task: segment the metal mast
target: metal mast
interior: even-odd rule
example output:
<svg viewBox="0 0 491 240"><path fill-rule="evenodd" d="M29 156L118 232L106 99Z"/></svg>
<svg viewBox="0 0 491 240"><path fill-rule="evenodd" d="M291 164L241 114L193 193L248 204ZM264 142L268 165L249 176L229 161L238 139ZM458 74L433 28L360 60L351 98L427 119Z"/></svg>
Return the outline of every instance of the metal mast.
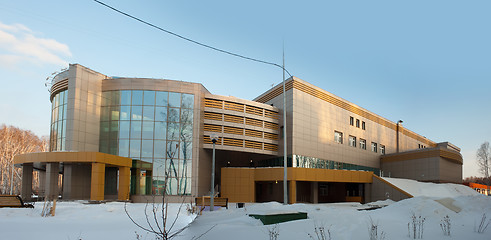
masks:
<svg viewBox="0 0 491 240"><path fill-rule="evenodd" d="M283 184L284 198L284 202L283 202L285 205L288 204L288 199L287 178L287 136L286 115L286 108L287 110L286 101L286 96L285 75L285 67L284 46L284 42L283 45L283 63L282 67L283 71L283 130L284 146L283 144L284 150L284 173Z"/></svg>

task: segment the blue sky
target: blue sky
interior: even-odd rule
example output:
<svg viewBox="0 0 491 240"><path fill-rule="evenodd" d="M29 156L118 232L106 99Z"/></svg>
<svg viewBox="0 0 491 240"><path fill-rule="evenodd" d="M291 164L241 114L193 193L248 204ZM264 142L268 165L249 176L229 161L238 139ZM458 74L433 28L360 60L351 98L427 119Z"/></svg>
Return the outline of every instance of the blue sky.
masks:
<svg viewBox="0 0 491 240"><path fill-rule="evenodd" d="M107 0L106 3L162 27L198 41L262 60L281 63L283 41L285 46L286 67L294 75L392 121L403 120L405 127L437 142L448 141L462 148L464 159L464 176L479 175L475 166L475 152L482 142L491 140L491 34L489 30L491 3L486 1L212 1L124 1ZM92 1L28 1L19 0L0 2L0 70L2 86L0 90L0 122L31 130L41 136L49 133L50 107L48 90L44 86L46 77L71 63L78 63L110 76L163 78L201 83L214 94L252 99L283 79L281 70L271 66L239 59L203 48L156 30L118 14Z"/></svg>

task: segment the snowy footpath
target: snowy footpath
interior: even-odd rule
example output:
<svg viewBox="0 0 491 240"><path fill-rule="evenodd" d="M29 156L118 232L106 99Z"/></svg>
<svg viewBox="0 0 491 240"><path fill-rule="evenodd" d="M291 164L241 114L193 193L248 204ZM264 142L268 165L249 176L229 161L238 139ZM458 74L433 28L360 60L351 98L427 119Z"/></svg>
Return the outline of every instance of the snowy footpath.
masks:
<svg viewBox="0 0 491 240"><path fill-rule="evenodd" d="M249 203L243 208L236 208L235 204L230 204L228 209L223 208L213 212L204 212L199 217L187 211L188 203L181 207L179 216L175 223L174 230L186 227L174 240L188 240L200 235L201 239L226 240L231 239L235 240L270 239L268 233L275 227L279 240L289 240L310 239L308 234L314 235L315 228L324 227L330 234L331 240L348 239L370 239L370 227L376 225L378 239L412 239L407 229L412 228L412 216L425 221L417 225L421 228L422 239L462 239L469 240L476 239L491 240L491 223L483 233L478 233L483 214L487 217L485 225L491 221L491 197L481 195L462 185L421 183L410 180L391 179L387 180L416 197L396 202L388 200L363 205L358 203L304 204L283 205L277 202L261 203ZM110 202L102 204L89 204L83 200L73 202L58 202L55 216L41 218L42 203L37 203L33 209L0 208L0 240L23 239L51 240L128 239L145 239L152 240L156 238L138 228L128 217L125 211L125 203L117 202ZM261 214L296 211L308 213L308 219L288 222L266 226L259 221L248 216L250 214ZM128 203L127 208L129 213L137 223L146 226L145 207L150 223L154 222L151 205L136 203ZM168 213L169 218L167 227L172 224L181 204L169 204ZM450 236L445 236L441 226L448 226L443 220L448 217ZM361 210L370 208L373 210Z"/></svg>
<svg viewBox="0 0 491 240"><path fill-rule="evenodd" d="M354 203L316 204L297 204L285 206L275 202L256 204L246 204L245 208L238 209L231 205L230 209L223 209L213 212L205 212L199 217L188 213L184 206L174 229L178 229L190 224L176 239L190 239L194 236L198 236L210 229L201 239L232 239L236 240L269 239L268 232L273 226L265 226L258 220L248 217L248 214L257 213L302 211L308 213L308 219L278 224L278 239L309 239L308 233L313 234L315 227L324 227L330 231L331 239L369 239L369 229L371 221L378 226L379 235L385 232L385 239L410 239L408 235L408 226L412 215L425 217L423 239L491 239L491 226L483 233L475 232L484 212L489 220L491 216L491 197L477 195L454 197L452 204L461 210L457 213L438 202L438 198L416 197L398 202L386 201L363 205ZM81 202L58 202L55 217L41 217L42 206L38 203L34 209L20 209L6 208L0 209L0 239L36 239L40 240L71 239L137 239L135 232L139 234L141 239L155 239L152 235L144 233L129 220L124 210L124 203L116 202L101 204L88 204ZM128 210L138 223L145 225L144 204L128 204ZM450 217L450 236L445 236L440 226L445 215ZM176 216L179 204L170 204L168 216ZM375 210L363 211L358 209L374 206L372 205L389 205Z"/></svg>

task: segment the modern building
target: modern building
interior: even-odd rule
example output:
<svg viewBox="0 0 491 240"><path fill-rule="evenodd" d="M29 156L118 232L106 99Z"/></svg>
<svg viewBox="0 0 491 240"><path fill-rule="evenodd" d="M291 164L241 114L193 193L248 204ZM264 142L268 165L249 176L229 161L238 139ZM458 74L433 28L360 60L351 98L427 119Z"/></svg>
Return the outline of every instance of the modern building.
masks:
<svg viewBox="0 0 491 240"><path fill-rule="evenodd" d="M463 184L467 186L468 186L473 189L479 193L483 194L484 195L491 196L491 188L489 186L482 184L474 183L470 182L468 183Z"/></svg>
<svg viewBox="0 0 491 240"><path fill-rule="evenodd" d="M53 77L50 98L52 105L50 152L25 154L14 157L14 162L23 168L22 196L27 199L32 193L32 171L39 171L41 190L40 195L51 197L60 195L65 199L87 199L96 200L113 199L142 201L149 196L166 193L173 197L209 195L211 188L212 143L209 136L218 133L219 139L215 145L216 151L215 191L232 202L283 201L283 112L286 108L287 117L288 194L290 203L301 202L369 201L386 198L387 190L379 175L407 178L423 181L460 183L462 178L462 158L459 148L449 143L436 143L403 127L402 121L394 123L298 78L292 77L286 81L286 107L283 104L283 85L275 86L251 101L232 97L213 95L202 84L161 79L109 77L77 64L71 64L68 69Z"/></svg>

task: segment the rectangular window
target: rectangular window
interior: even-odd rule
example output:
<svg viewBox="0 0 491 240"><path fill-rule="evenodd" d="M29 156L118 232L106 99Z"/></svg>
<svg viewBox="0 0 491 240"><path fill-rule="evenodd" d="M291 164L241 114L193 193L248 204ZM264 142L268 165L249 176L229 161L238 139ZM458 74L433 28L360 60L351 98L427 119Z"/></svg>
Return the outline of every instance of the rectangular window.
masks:
<svg viewBox="0 0 491 240"><path fill-rule="evenodd" d="M366 130L366 126L364 121L362 121L362 130Z"/></svg>
<svg viewBox="0 0 491 240"><path fill-rule="evenodd" d="M372 152L375 152L376 154L377 150L377 143L372 142L371 145Z"/></svg>
<svg viewBox="0 0 491 240"><path fill-rule="evenodd" d="M319 196L326 196L330 195L327 193L329 192L328 189L328 185L324 183L319 183Z"/></svg>
<svg viewBox="0 0 491 240"><path fill-rule="evenodd" d="M337 144L338 143L342 144L343 142L343 134L340 132L335 131L334 140Z"/></svg>
<svg viewBox="0 0 491 240"><path fill-rule="evenodd" d="M349 146L354 147L356 147L356 137L352 136L349 136Z"/></svg>
<svg viewBox="0 0 491 240"><path fill-rule="evenodd" d="M360 128L360 120L358 119L356 119L356 127L359 128Z"/></svg>
<svg viewBox="0 0 491 240"><path fill-rule="evenodd" d="M380 145L380 152L383 156L385 153L385 146L384 145Z"/></svg>
<svg viewBox="0 0 491 240"><path fill-rule="evenodd" d="M360 148L366 150L366 140L364 139L360 139Z"/></svg>
<svg viewBox="0 0 491 240"><path fill-rule="evenodd" d="M354 124L354 118L352 117L350 117L350 125L353 126Z"/></svg>

